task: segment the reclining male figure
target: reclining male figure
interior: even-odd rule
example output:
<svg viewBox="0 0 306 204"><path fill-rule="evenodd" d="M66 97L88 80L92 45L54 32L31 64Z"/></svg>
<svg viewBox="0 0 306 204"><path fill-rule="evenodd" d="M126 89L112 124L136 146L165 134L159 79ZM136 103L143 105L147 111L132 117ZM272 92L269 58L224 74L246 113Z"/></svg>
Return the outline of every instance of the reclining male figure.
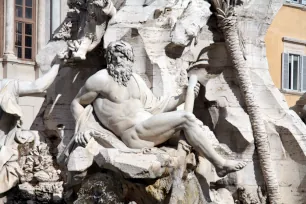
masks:
<svg viewBox="0 0 306 204"><path fill-rule="evenodd" d="M133 48L128 43L121 41L117 41L109 44L106 51L107 69L99 71L90 77L74 99L71 105L72 114L77 121L84 110L83 105L87 105L93 103L95 113L102 124L120 138L129 148L150 148L165 142L175 135L177 131L183 130L188 143L202 156L206 158L213 164L216 169L218 176L222 177L229 173L240 170L245 167L246 162L242 162L224 159L215 151L209 140L205 136L206 134L199 124L197 118L191 113L184 111L175 111L176 107L185 101L185 92L177 96L159 98L155 97L140 76L132 72L132 68L134 60ZM81 133L75 137L76 144L85 145L89 140L85 134ZM198 94L198 86L194 91Z"/></svg>

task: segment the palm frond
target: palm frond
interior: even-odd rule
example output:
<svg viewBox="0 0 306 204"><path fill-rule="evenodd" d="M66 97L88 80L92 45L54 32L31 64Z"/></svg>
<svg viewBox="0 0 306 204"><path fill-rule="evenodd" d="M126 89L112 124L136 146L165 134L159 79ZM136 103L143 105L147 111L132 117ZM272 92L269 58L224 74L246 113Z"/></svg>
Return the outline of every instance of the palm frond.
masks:
<svg viewBox="0 0 306 204"><path fill-rule="evenodd" d="M224 16L217 14L217 18L220 19L225 19L225 16Z"/></svg>
<svg viewBox="0 0 306 204"><path fill-rule="evenodd" d="M221 8L221 3L220 5L221 0L212 0L211 2L213 7L216 9L219 8Z"/></svg>
<svg viewBox="0 0 306 204"><path fill-rule="evenodd" d="M220 15L221 15L225 17L226 15L226 14L222 9L218 8L216 9L219 16Z"/></svg>
<svg viewBox="0 0 306 204"><path fill-rule="evenodd" d="M228 10L231 6L230 5L230 1L228 0L211 0L211 4L215 11L216 11L216 15L221 16L223 16L224 19L227 15Z"/></svg>

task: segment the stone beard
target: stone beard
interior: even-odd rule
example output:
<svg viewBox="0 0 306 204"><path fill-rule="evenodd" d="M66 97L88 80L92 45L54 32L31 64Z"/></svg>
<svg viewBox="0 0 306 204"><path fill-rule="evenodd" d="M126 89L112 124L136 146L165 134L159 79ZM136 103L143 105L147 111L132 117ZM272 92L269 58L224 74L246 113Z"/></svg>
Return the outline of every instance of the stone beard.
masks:
<svg viewBox="0 0 306 204"><path fill-rule="evenodd" d="M127 86L127 82L130 80L132 73L132 63L126 63L118 65L115 66L114 64L110 63L107 65L107 69L110 76L112 76L115 81L120 85Z"/></svg>

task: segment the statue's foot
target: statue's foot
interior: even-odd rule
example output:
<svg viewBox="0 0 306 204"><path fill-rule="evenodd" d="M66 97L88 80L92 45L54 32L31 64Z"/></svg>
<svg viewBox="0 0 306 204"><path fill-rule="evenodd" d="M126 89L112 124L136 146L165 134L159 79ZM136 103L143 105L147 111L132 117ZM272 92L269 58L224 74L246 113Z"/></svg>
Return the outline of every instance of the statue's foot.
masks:
<svg viewBox="0 0 306 204"><path fill-rule="evenodd" d="M220 167L216 167L216 172L219 177L223 177L230 173L238 171L244 168L247 164L247 162L236 161L232 160L225 160L224 164Z"/></svg>
<svg viewBox="0 0 306 204"><path fill-rule="evenodd" d="M73 52L72 57L76 60L86 60L86 54L81 53L77 52Z"/></svg>
<svg viewBox="0 0 306 204"><path fill-rule="evenodd" d="M68 58L68 52L66 51L67 52L62 52L57 54L57 55L59 59L63 59Z"/></svg>

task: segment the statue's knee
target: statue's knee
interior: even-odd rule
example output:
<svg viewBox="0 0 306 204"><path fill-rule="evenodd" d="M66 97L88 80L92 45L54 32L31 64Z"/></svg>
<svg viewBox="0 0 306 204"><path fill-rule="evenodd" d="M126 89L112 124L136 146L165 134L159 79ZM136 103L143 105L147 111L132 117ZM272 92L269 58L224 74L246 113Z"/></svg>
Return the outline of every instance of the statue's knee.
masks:
<svg viewBox="0 0 306 204"><path fill-rule="evenodd" d="M183 117L185 118L186 122L195 122L196 120L196 118L194 114L189 112L184 111L184 116Z"/></svg>
<svg viewBox="0 0 306 204"><path fill-rule="evenodd" d="M196 120L197 124L200 126L204 126L203 122L201 120L197 119Z"/></svg>
<svg viewBox="0 0 306 204"><path fill-rule="evenodd" d="M131 138L125 135L121 137L122 142L127 146L129 147L130 142Z"/></svg>
<svg viewBox="0 0 306 204"><path fill-rule="evenodd" d="M136 142L139 138L135 135L137 134L124 134L121 138L123 142L126 146L130 148L134 148L135 141Z"/></svg>

